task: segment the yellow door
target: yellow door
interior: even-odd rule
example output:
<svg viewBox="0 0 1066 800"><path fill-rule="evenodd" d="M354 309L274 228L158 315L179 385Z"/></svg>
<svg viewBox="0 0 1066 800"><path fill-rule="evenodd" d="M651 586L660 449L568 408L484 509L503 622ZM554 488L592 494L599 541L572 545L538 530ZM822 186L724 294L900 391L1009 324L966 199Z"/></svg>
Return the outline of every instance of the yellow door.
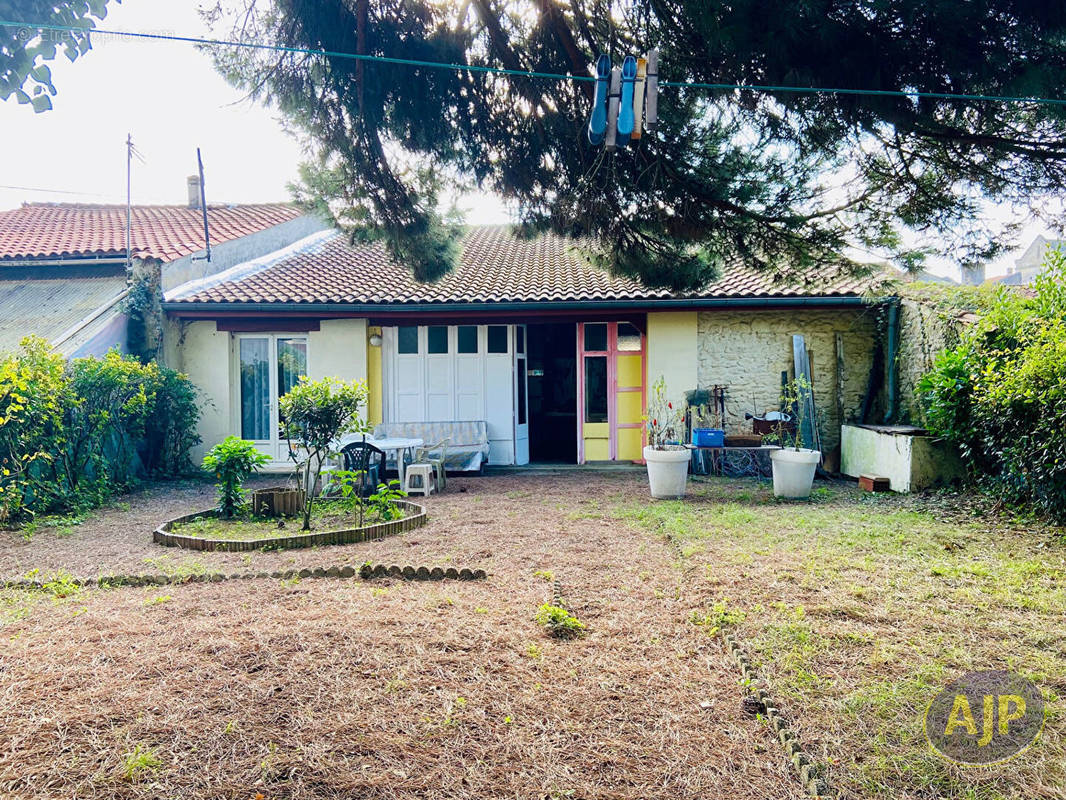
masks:
<svg viewBox="0 0 1066 800"><path fill-rule="evenodd" d="M579 323L578 338L578 358L581 375L579 387L579 462L616 460L633 461L641 459L644 439L644 336L634 324L627 322Z"/></svg>

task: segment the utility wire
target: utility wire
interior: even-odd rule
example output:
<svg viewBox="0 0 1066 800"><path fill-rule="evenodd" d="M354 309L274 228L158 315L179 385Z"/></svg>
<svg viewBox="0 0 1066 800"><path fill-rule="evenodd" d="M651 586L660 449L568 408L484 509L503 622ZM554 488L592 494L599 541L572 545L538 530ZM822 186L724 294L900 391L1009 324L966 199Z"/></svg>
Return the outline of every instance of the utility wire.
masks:
<svg viewBox="0 0 1066 800"><path fill-rule="evenodd" d="M98 193L38 187L14 185L0 185L0 189L27 191L41 193L70 195L100 197L108 197L109 195Z"/></svg>
<svg viewBox="0 0 1066 800"><path fill-rule="evenodd" d="M592 76L510 69L490 66L411 59L250 42L213 39L198 37L92 28L41 23L0 20L0 27L12 27L29 30L101 35L196 44L205 46L232 47L254 50L264 50L288 54L316 55L370 62L550 80L592 82L597 79ZM1024 103L1058 106L1066 106L1066 99L918 91L788 86L755 84L694 82L676 81L659 81L659 87L717 91L746 91L768 93L829 94L987 102Z"/></svg>

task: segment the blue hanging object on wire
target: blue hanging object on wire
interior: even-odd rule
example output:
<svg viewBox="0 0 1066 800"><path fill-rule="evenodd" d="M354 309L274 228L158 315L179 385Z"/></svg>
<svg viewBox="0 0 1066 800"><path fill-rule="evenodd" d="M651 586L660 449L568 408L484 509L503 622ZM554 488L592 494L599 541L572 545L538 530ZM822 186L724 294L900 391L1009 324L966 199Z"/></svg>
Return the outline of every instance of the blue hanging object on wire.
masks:
<svg viewBox="0 0 1066 800"><path fill-rule="evenodd" d="M608 110L607 106L608 82L611 71L611 60L609 56L601 53L596 63L596 71L597 75L592 110L588 125L588 137L591 145L600 145L604 140L607 128Z"/></svg>
<svg viewBox="0 0 1066 800"><path fill-rule="evenodd" d="M624 147L628 145L634 129L634 119L633 99L637 70L637 60L632 56L628 56L624 59L621 71L621 93L617 125L617 137L616 142L618 147Z"/></svg>

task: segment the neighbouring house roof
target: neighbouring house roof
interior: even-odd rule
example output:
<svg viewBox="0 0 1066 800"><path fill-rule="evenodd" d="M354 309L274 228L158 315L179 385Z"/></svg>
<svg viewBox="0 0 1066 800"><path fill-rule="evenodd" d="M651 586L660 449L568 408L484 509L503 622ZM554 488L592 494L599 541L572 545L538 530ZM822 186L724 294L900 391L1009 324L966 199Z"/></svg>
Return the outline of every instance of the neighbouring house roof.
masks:
<svg viewBox="0 0 1066 800"><path fill-rule="evenodd" d="M30 333L43 337L67 355L74 353L79 345L109 323L118 311L118 303L125 295L127 286L125 276L95 278L18 280L0 280L0 352L8 352L16 348L21 340Z"/></svg>
<svg viewBox="0 0 1066 800"><path fill-rule="evenodd" d="M471 227L462 242L461 257L456 268L434 284L417 282L407 267L392 260L381 243L352 245L342 232L312 236L295 244L283 257L218 274L208 283L178 287L168 298L170 308L185 304L351 304L355 305L454 304L505 302L525 303L581 301L661 300L685 298L744 298L859 297L869 286L871 281L843 273L827 276L820 274L818 280L777 283L771 274L735 266L725 270L719 279L695 293L680 296L664 289L650 289L634 279L614 276L588 263L573 240L550 234L530 239L517 237L508 226Z"/></svg>
<svg viewBox="0 0 1066 800"><path fill-rule="evenodd" d="M126 207L122 205L102 205L51 203L25 203L20 208L0 212L0 260L22 260L88 257L124 257L126 248ZM131 207L131 256L170 262L204 249L202 210L187 206L150 205ZM295 205L283 203L240 205L208 205L208 215L211 243L216 244L252 234L299 217L303 212Z"/></svg>

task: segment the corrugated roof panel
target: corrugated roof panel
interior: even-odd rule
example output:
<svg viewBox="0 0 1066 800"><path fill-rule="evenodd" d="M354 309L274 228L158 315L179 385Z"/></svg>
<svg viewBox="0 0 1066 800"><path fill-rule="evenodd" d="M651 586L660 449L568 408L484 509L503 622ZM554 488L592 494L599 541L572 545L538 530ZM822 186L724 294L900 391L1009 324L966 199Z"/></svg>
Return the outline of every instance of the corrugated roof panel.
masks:
<svg viewBox="0 0 1066 800"><path fill-rule="evenodd" d="M24 337L35 334L52 342L97 310L111 302L126 289L126 279L122 276L101 278L24 280L0 280L0 351L7 352L15 349Z"/></svg>

